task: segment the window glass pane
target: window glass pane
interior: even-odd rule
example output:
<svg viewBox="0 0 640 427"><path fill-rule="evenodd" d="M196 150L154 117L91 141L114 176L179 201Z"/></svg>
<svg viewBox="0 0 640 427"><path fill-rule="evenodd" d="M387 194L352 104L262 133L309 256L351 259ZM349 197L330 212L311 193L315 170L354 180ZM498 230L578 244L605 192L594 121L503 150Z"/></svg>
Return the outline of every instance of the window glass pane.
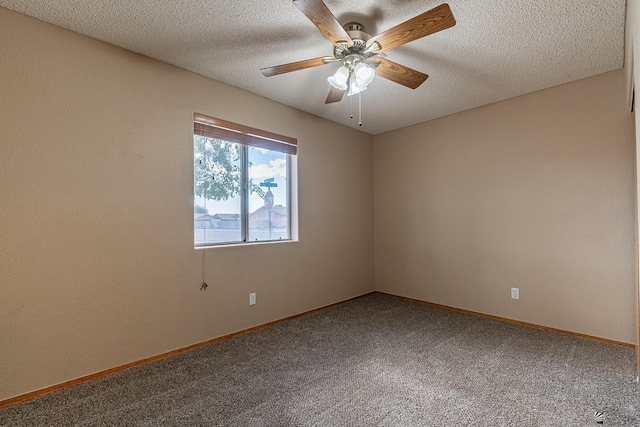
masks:
<svg viewBox="0 0 640 427"><path fill-rule="evenodd" d="M241 211L242 202L241 161L241 145L198 135L194 135L194 241L196 245L202 245L214 243L242 242Z"/></svg>
<svg viewBox="0 0 640 427"><path fill-rule="evenodd" d="M249 220L248 241L259 241L289 239L288 194L288 155L284 153L261 148L249 147L248 152L249 169L248 173L249 181Z"/></svg>

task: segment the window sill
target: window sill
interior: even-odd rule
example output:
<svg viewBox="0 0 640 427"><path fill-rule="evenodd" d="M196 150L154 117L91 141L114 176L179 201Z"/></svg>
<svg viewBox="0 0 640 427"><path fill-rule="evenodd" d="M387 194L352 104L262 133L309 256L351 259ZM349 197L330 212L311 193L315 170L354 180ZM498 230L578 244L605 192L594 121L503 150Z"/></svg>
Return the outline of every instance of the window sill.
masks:
<svg viewBox="0 0 640 427"><path fill-rule="evenodd" d="M202 250L215 249L235 247L245 247L267 245L279 244L296 243L300 241L297 239L289 239L287 240L259 241L253 242L227 243L229 244L219 244L207 246L200 246L194 247L194 250Z"/></svg>

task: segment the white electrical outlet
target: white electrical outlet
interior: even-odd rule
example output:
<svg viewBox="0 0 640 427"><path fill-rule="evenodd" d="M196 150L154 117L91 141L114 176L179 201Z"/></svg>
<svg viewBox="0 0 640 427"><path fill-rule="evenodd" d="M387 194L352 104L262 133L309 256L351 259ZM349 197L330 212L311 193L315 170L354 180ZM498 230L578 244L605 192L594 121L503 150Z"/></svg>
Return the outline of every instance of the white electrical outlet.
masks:
<svg viewBox="0 0 640 427"><path fill-rule="evenodd" d="M519 298L519 288L511 288L511 298L514 299L518 300Z"/></svg>
<svg viewBox="0 0 640 427"><path fill-rule="evenodd" d="M249 296L249 305L255 305L256 303L256 293L250 293Z"/></svg>

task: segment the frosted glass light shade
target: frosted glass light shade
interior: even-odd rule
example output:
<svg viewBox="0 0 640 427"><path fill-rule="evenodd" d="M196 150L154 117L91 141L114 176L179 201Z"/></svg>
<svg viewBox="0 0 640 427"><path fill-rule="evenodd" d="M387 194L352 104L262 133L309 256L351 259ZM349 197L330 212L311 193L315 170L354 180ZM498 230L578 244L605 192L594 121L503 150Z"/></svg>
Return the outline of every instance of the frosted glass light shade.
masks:
<svg viewBox="0 0 640 427"><path fill-rule="evenodd" d="M356 65L354 69L354 73L355 77L363 83L366 88L373 80L375 76L375 70L362 62L361 62Z"/></svg>
<svg viewBox="0 0 640 427"><path fill-rule="evenodd" d="M347 94L347 96L349 96L357 94L367 89L367 87L364 83L364 81L352 75L351 80L349 86L349 90Z"/></svg>
<svg viewBox="0 0 640 427"><path fill-rule="evenodd" d="M336 72L333 76L328 77L328 81L330 85L339 90L346 90L348 86L347 82L349 78L349 71L346 67L342 66Z"/></svg>

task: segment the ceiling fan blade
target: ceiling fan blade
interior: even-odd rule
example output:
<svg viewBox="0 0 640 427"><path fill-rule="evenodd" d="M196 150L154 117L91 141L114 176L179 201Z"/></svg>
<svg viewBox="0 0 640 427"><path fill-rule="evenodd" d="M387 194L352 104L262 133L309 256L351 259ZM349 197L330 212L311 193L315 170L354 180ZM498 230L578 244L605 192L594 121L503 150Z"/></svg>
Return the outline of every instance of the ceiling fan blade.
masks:
<svg viewBox="0 0 640 427"><path fill-rule="evenodd" d="M416 89L418 87L428 78L428 75L396 63L386 59L377 57L370 62L380 62L379 66L376 67L375 71L377 75L412 89Z"/></svg>
<svg viewBox="0 0 640 427"><path fill-rule="evenodd" d="M260 70L264 76L268 77L276 75L300 70L313 67L324 65L329 62L334 62L336 58L332 57L318 57L320 58L315 58L281 65L270 67L263 68Z"/></svg>
<svg viewBox="0 0 640 427"><path fill-rule="evenodd" d="M449 5L445 3L379 34L371 38L367 42L367 48L373 51L386 51L392 49L401 45L454 26L456 22L450 9ZM378 49L372 47L376 41L381 47Z"/></svg>
<svg viewBox="0 0 640 427"><path fill-rule="evenodd" d="M303 14L309 18L318 29L335 45L340 41L345 42L350 46L354 43L352 40L322 0L293 0L294 3Z"/></svg>
<svg viewBox="0 0 640 427"><path fill-rule="evenodd" d="M331 85L330 91L324 104L328 104L337 102L341 101L346 91L347 90L341 90L337 89L332 86Z"/></svg>

